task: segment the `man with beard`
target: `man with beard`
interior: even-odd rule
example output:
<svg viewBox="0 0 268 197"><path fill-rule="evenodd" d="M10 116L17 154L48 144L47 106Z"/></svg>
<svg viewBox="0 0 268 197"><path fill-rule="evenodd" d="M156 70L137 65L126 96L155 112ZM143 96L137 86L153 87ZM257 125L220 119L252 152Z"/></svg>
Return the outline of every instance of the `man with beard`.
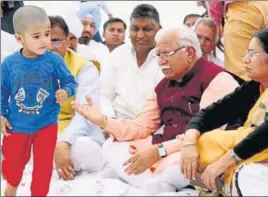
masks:
<svg viewBox="0 0 268 197"><path fill-rule="evenodd" d="M193 26L194 30L197 34L197 36L199 40L201 46L202 54L207 60L211 61L220 66L224 66L224 62L216 56L217 55L213 52L216 48L216 44L219 38L219 30L216 23L210 18L205 17L197 20L195 25Z"/></svg>
<svg viewBox="0 0 268 197"><path fill-rule="evenodd" d="M104 45L93 40L93 36L98 32L100 25L101 18L101 14L99 8L94 4L93 4L86 2L87 3L83 3L78 12L77 15L81 21L84 27L81 37L79 39L79 43L83 45L86 45L90 50L93 56L93 59L98 61L101 65L101 67L106 64L105 61L110 53L108 48ZM77 51L80 54L85 52L84 48L79 45L78 44Z"/></svg>
<svg viewBox="0 0 268 197"><path fill-rule="evenodd" d="M83 26L81 22L77 16L73 13L65 13L63 17L69 29L69 36L68 43L68 47L79 54L80 55L88 60L89 60L94 63L94 64L97 68L99 72L100 70L100 63L94 58L96 58L89 48L85 45L80 44L78 41L83 31ZM79 53L77 50L79 46Z"/></svg>

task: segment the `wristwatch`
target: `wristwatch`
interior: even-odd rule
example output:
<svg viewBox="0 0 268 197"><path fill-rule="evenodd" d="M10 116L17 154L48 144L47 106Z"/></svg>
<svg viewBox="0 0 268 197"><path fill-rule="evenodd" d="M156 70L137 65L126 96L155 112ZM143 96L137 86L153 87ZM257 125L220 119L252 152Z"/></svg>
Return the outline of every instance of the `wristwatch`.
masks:
<svg viewBox="0 0 268 197"><path fill-rule="evenodd" d="M158 152L160 157L162 158L167 156L167 152L163 144L162 143L158 143L160 144L157 144L158 148Z"/></svg>

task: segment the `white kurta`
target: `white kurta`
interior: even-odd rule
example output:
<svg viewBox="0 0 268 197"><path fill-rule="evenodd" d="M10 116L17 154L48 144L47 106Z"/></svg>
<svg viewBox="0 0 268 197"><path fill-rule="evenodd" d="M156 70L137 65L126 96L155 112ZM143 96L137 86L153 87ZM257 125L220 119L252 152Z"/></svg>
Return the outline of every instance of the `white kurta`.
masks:
<svg viewBox="0 0 268 197"><path fill-rule="evenodd" d="M129 42L120 46L113 51L110 55L107 66L101 73L101 106L102 112L106 115L110 117L114 117L120 119L130 119L134 118L136 114L141 110L145 102L145 99L151 95L154 89L158 83L164 76L158 64L157 63L157 59L153 57L155 49L151 50L146 60L142 66L138 67L135 49Z"/></svg>
<svg viewBox="0 0 268 197"><path fill-rule="evenodd" d="M101 64L101 68L105 65L108 58L110 54L110 52L108 48L104 44L96 42L97 41L91 40L87 46L85 45L78 44L77 49L77 53L84 57L84 58L92 60L96 60L97 61Z"/></svg>

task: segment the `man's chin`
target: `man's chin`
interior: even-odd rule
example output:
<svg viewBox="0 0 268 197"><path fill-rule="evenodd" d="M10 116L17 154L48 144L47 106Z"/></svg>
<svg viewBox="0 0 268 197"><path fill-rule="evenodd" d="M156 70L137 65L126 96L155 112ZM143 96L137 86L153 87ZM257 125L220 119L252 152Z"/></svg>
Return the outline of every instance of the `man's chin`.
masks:
<svg viewBox="0 0 268 197"><path fill-rule="evenodd" d="M80 37L79 40L80 45L81 44L88 45L91 39L92 38L84 37Z"/></svg>

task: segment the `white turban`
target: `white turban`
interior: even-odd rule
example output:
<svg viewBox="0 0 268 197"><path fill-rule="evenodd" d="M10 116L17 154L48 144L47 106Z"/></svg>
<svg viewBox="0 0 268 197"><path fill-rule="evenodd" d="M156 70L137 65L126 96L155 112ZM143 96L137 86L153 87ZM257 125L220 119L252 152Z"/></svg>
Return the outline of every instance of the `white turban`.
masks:
<svg viewBox="0 0 268 197"><path fill-rule="evenodd" d="M63 15L63 17L66 23L69 28L69 32L75 35L77 37L75 38L80 38L82 34L83 30L83 26L80 20L75 13L67 13Z"/></svg>

